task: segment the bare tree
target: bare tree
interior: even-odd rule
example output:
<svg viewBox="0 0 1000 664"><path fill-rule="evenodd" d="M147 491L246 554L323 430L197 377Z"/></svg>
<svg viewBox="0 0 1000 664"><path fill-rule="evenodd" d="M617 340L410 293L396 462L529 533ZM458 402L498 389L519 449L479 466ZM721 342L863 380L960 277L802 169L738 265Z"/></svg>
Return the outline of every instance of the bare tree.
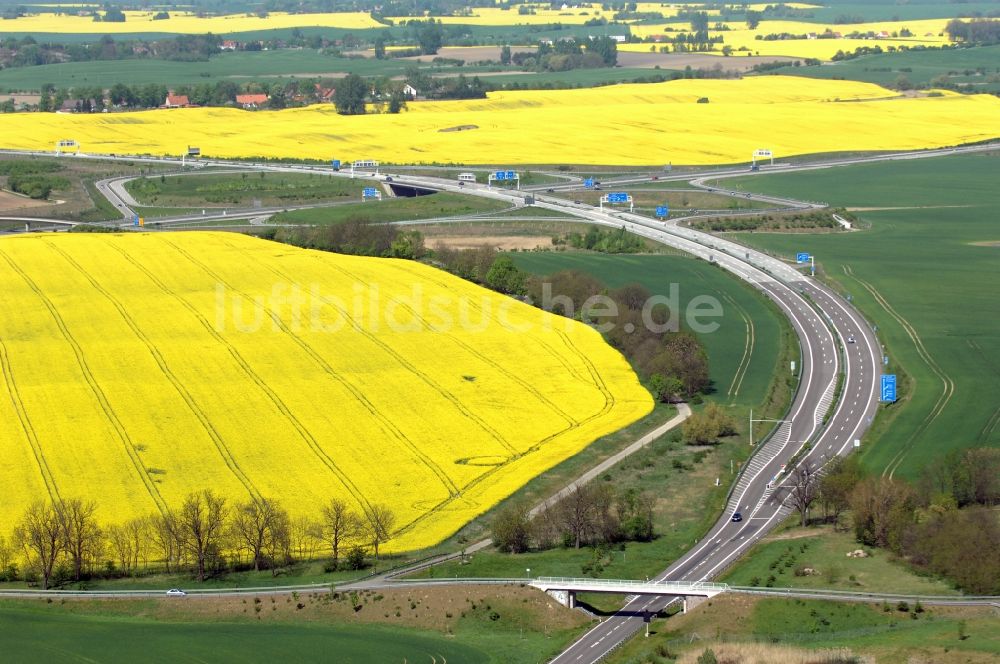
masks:
<svg viewBox="0 0 1000 664"><path fill-rule="evenodd" d="M14 562L14 548L11 542L8 541L6 537L0 534L0 574L4 573L11 567Z"/></svg>
<svg viewBox="0 0 1000 664"><path fill-rule="evenodd" d="M135 570L135 561L137 557L136 545L128 524L112 524L106 528L105 533L107 544L118 565L121 572L125 575L129 575Z"/></svg>
<svg viewBox="0 0 1000 664"><path fill-rule="evenodd" d="M357 538L362 532L364 524L358 514L349 508L346 502L338 498L333 498L322 509L323 521L322 525L324 537L330 546L334 568L339 565L339 552L345 544Z"/></svg>
<svg viewBox="0 0 1000 664"><path fill-rule="evenodd" d="M182 540L179 521L176 515L170 512L154 513L147 518L147 527L153 542L162 556L165 564L166 572L171 573L171 564L179 564L182 556Z"/></svg>
<svg viewBox="0 0 1000 664"><path fill-rule="evenodd" d="M836 527L841 515L850 505L850 496L852 491L861 478L861 469L856 456L840 457L831 463L826 473L819 479L818 498L822 504L826 518L831 519Z"/></svg>
<svg viewBox="0 0 1000 664"><path fill-rule="evenodd" d="M883 477L881 478L868 478L860 482L851 493L852 520L856 536L860 542L873 546L891 547L898 552L901 536L907 525L912 523L915 498L912 487L906 482Z"/></svg>
<svg viewBox="0 0 1000 664"><path fill-rule="evenodd" d="M249 552L253 561L255 571L259 571L268 551L273 549L273 540L279 527L288 521L288 515L275 500L264 498L252 497L247 502L239 503L235 508L230 527L231 533L236 544L246 548Z"/></svg>
<svg viewBox="0 0 1000 664"><path fill-rule="evenodd" d="M594 527L595 503L593 492L588 486L575 485L569 495L560 502L559 509L559 515L564 531L574 542L575 548L579 549L582 543Z"/></svg>
<svg viewBox="0 0 1000 664"><path fill-rule="evenodd" d="M84 566L91 563L99 557L103 541L101 530L95 518L96 504L93 500L85 502L80 499L69 499L61 502L56 507L64 533L66 550L73 564L73 571L75 580L80 581Z"/></svg>
<svg viewBox="0 0 1000 664"><path fill-rule="evenodd" d="M530 539L531 523L528 506L523 503L513 503L505 506L499 510L490 525L492 543L499 550L513 554L522 553L527 551Z"/></svg>
<svg viewBox="0 0 1000 664"><path fill-rule="evenodd" d="M811 460L807 458L800 462L791 473L790 480L785 492L785 498L795 510L799 512L802 526L807 526L810 508L817 498L819 493L819 477Z"/></svg>
<svg viewBox="0 0 1000 664"><path fill-rule="evenodd" d="M390 540L396 519L395 513L387 506L383 504L373 504L365 513L365 533L374 553L377 566L380 545Z"/></svg>
<svg viewBox="0 0 1000 664"><path fill-rule="evenodd" d="M292 531L291 520L287 512L283 510L277 510L271 525L270 533L265 546L265 551L271 563L272 576L276 576L279 565L288 565L292 560L292 552L291 541Z"/></svg>
<svg viewBox="0 0 1000 664"><path fill-rule="evenodd" d="M290 548L297 558L301 560L313 558L319 545L324 540L322 526L308 517L300 515L290 523Z"/></svg>
<svg viewBox="0 0 1000 664"><path fill-rule="evenodd" d="M178 525L184 546L195 559L199 582L205 579L206 562L211 554L220 550L227 512L224 498L207 488L206 490L189 494L185 500L178 516Z"/></svg>
<svg viewBox="0 0 1000 664"><path fill-rule="evenodd" d="M15 530L15 539L24 551L29 564L38 568L43 580L43 590L48 588L56 562L65 549L64 531L59 513L52 504L42 501L36 501L29 506Z"/></svg>

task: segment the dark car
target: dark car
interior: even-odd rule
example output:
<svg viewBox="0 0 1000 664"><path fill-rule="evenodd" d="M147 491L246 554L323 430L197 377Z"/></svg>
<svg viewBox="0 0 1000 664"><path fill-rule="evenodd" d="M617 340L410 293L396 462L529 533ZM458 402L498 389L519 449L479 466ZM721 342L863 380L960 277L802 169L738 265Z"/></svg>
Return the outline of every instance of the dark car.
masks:
<svg viewBox="0 0 1000 664"><path fill-rule="evenodd" d="M736 512L732 515L731 520L733 522L740 522L743 520L742 516L740 512Z"/></svg>
<svg viewBox="0 0 1000 664"><path fill-rule="evenodd" d="M385 179L386 182L392 182L393 180L394 179L390 176L386 176Z"/></svg>

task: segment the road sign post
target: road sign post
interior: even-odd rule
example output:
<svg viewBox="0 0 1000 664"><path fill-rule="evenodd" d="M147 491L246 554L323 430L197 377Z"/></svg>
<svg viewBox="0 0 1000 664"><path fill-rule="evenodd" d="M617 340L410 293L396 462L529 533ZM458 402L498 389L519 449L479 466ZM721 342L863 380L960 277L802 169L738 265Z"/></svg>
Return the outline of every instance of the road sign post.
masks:
<svg viewBox="0 0 1000 664"><path fill-rule="evenodd" d="M814 256L806 252L798 252L796 255L796 263L799 264L810 263L810 270L811 276L815 276L815 263Z"/></svg>
<svg viewBox="0 0 1000 664"><path fill-rule="evenodd" d="M511 170L500 170L489 173L488 178L488 188L491 188L493 181L502 182L516 182L516 189L520 190L520 178L518 172Z"/></svg>
<svg viewBox="0 0 1000 664"><path fill-rule="evenodd" d="M883 374L881 377L881 392L880 401L885 402L895 402L897 399L897 378L895 374Z"/></svg>
<svg viewBox="0 0 1000 664"><path fill-rule="evenodd" d="M64 151L72 150L76 153L79 153L80 145L75 139L63 139L56 142L56 155L61 156Z"/></svg>
<svg viewBox="0 0 1000 664"><path fill-rule="evenodd" d="M377 160L356 160L351 163L351 178L353 179L356 170L365 169L374 169L374 175L379 175L379 163Z"/></svg>
<svg viewBox="0 0 1000 664"><path fill-rule="evenodd" d="M758 149L753 152L752 159L752 166L756 167L758 160L765 159L769 159L772 166L773 164L773 152L769 149Z"/></svg>
<svg viewBox="0 0 1000 664"><path fill-rule="evenodd" d="M599 206L603 211L603 206L605 203L612 204L621 204L628 203L630 212L634 211L634 204L632 196L625 192L610 192L601 197Z"/></svg>

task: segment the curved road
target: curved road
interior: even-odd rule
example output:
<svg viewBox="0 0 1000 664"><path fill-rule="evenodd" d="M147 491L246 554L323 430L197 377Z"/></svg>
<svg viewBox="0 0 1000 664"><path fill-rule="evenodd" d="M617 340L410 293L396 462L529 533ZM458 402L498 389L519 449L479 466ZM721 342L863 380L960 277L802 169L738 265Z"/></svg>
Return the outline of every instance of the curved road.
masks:
<svg viewBox="0 0 1000 664"><path fill-rule="evenodd" d="M877 409L881 347L870 325L837 293L778 259L719 237L634 214L603 210L550 196L536 195L536 206L576 215L588 223L617 227L679 249L716 264L752 285L773 301L789 318L800 343L798 386L784 423L761 445L746 466L732 492L727 509L705 537L693 549L657 576L656 580L709 580L721 573L792 510L787 502L789 463L807 460L818 468L834 458L849 453L868 428ZM592 628L552 662L595 663L643 627L644 617L677 599L640 596L630 598L620 611ZM384 174L358 179L384 181L389 177L398 184L477 195L524 205L524 193L475 185L461 186L450 180L401 174ZM828 167L867 162L917 158L990 149L977 147L903 153L763 169L759 174ZM748 170L730 169L658 178L662 180L694 180L706 187L705 180L748 175ZM248 167L275 171L322 172L348 177L319 167L256 164ZM760 200L809 208L815 204L760 196ZM240 167L238 163L213 161L210 165ZM734 523L730 518L733 512L740 511L744 520ZM628 181L650 181L647 177Z"/></svg>
<svg viewBox="0 0 1000 664"><path fill-rule="evenodd" d="M780 307L792 323L801 347L799 385L786 420L751 459L732 493L727 509L706 536L687 554L664 571L655 580L707 580L718 575L790 512L786 499L788 474L781 473L797 453L818 467L837 456L847 454L869 426L878 404L877 383L881 348L872 329L854 309L825 286L775 258L718 237L629 213L608 212L541 194L536 199L537 206L578 215L590 223L619 227L713 262L762 291ZM676 600L668 598L641 596L631 598L619 612L594 627L552 661L557 662L597 662L643 627L644 618ZM392 176L402 183L476 194L483 186L462 187L438 179ZM835 399L839 373L843 375L840 399ZM744 514L741 522L730 521L735 510ZM501 193L494 189L487 192L492 198Z"/></svg>

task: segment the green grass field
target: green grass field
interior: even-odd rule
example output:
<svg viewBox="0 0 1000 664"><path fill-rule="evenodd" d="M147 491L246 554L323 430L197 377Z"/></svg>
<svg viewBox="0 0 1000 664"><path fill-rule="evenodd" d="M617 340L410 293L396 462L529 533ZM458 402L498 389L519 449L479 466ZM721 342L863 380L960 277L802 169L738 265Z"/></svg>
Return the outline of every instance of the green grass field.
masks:
<svg viewBox="0 0 1000 664"><path fill-rule="evenodd" d="M906 664L912 662L933 662L937 664L984 663L994 661L1000 651L1000 633L996 629L996 619L987 608L937 608L908 604L903 611L896 605L837 603L828 601L749 597L730 594L716 597L690 613L652 622L650 639L632 639L608 660L617 664L637 664L641 662L670 662L680 655L691 653L696 657L711 647L719 661L789 662L869 661L881 664ZM842 654L865 659L829 659L816 651L837 648ZM785 645L798 649L795 654L782 649Z"/></svg>
<svg viewBox="0 0 1000 664"><path fill-rule="evenodd" d="M340 624L267 624L211 622L163 622L141 617L78 615L57 612L40 607L0 607L0 628L4 633L4 660L10 662L119 662L134 661L155 662L197 661L230 662L316 661L321 653L336 654L336 661L346 663L428 661L435 657L457 662L483 663L492 661L487 652L440 636L399 629L351 626ZM379 644L376 651L372 646L373 640Z"/></svg>
<svg viewBox="0 0 1000 664"><path fill-rule="evenodd" d="M683 312L694 297L705 296L715 298L722 307L723 316L712 320L720 323L717 331L701 335L709 357L710 373L715 389L714 397L725 403L755 405L766 391L774 371L779 345L779 324L775 313L751 290L724 272L702 261L681 255L653 255L616 256L575 252L534 252L512 254L518 266L536 274L551 274L558 271L573 269L590 273L613 288L633 282L641 283L655 295L669 296L671 284L677 284L679 291L679 301Z"/></svg>
<svg viewBox="0 0 1000 664"><path fill-rule="evenodd" d="M996 9L996 4L988 0L984 1L962 2L959 9L954 3L931 0L917 0L903 3L893 0L873 0L866 2L855 0L849 0L842 2L835 0L825 0L820 8L805 10L809 17L801 20L834 23L839 16L861 17L866 21L912 20L938 18L949 18L959 15L971 16L978 12L983 16Z"/></svg>
<svg viewBox="0 0 1000 664"><path fill-rule="evenodd" d="M0 599L0 633L4 634L3 662L303 662L330 661L354 663L455 662L515 664L548 660L590 622L586 616L563 608L541 592L515 584L490 586L434 587L403 587L353 592L300 592L269 595L247 594L217 597L80 599Z"/></svg>
<svg viewBox="0 0 1000 664"><path fill-rule="evenodd" d="M672 217L699 210L720 210L745 211L751 209L774 208L773 204L737 198L700 190L684 191L672 191L674 183L663 183L658 187L632 187L628 185L619 186L606 183L601 191L589 190L566 192L559 192L555 194L570 200L578 200L584 203L597 206L603 195L611 191L622 191L632 194L636 212L652 215L656 207L662 205L668 205Z"/></svg>
<svg viewBox="0 0 1000 664"><path fill-rule="evenodd" d="M439 193L425 196L385 198L380 201L374 201L340 204L330 207L291 211L277 214L272 219L275 223L290 224L313 224L317 225L339 223L356 216L363 216L374 222L390 222L482 213L502 210L508 208L504 203L490 199L449 193ZM371 184L359 179L356 183L356 195L360 200L361 188Z"/></svg>
<svg viewBox="0 0 1000 664"><path fill-rule="evenodd" d="M356 181L320 174L260 173L240 173L200 174L143 178L129 181L125 188L143 205L167 208L234 207L250 207L254 199L259 200L264 207L306 204L321 201L345 200L349 197L358 198L363 185Z"/></svg>
<svg viewBox="0 0 1000 664"><path fill-rule="evenodd" d="M996 221L1000 206L1000 190L996 185L1000 152L856 166L808 172L737 179L747 189L827 202L846 207L903 209L862 210L856 213L872 226L869 231L808 236L753 233L736 238L790 259L799 250L813 253L826 276L839 288L852 296L865 315L877 325L891 361L887 371L905 374L900 399L868 437L876 444L863 446L862 461L875 472L898 467L897 474L913 478L927 465L949 451L966 447L1000 444L1000 409L995 398L1000 386L1000 335L996 323L1000 316L997 286L1000 281L1000 232Z"/></svg>
<svg viewBox="0 0 1000 664"><path fill-rule="evenodd" d="M857 543L852 533L834 532L831 528L809 529L794 528L771 536L745 554L737 566L719 580L734 585L769 587L784 588L838 589L862 592L885 592L932 595L957 594L946 582L914 574L901 562L892 560L892 554L887 551L863 547ZM860 548L870 555L864 558L852 558L845 555ZM815 571L810 574L801 573L806 567Z"/></svg>
<svg viewBox="0 0 1000 664"><path fill-rule="evenodd" d="M108 88L119 82L127 85L161 83L170 86L199 84L227 80L239 83L283 77L316 77L339 78L349 73L365 76L402 76L407 68L417 63L403 59L348 58L325 55L310 49L283 49L273 51L221 53L203 62L179 62L155 59L135 59L115 61L111 67L107 61L89 61L11 68L0 71L0 90L18 91L37 90L47 82L59 88L99 85ZM490 68L474 66L432 65L428 56L427 64L417 64L425 74L456 76L463 74L469 77L488 72L482 79L492 86L501 87L512 84L534 87L556 84L570 86L590 86L633 81L659 74L670 77L671 72L637 68L580 69L565 72L492 74L497 67Z"/></svg>
<svg viewBox="0 0 1000 664"><path fill-rule="evenodd" d="M900 76L905 76L913 85L929 85L934 78L945 76L950 84L972 85L976 91L986 93L1000 93L1000 45L973 48L915 51L865 56L850 60L815 66L785 67L769 72L773 74L806 76L815 78L859 80L884 85L895 85Z"/></svg>

